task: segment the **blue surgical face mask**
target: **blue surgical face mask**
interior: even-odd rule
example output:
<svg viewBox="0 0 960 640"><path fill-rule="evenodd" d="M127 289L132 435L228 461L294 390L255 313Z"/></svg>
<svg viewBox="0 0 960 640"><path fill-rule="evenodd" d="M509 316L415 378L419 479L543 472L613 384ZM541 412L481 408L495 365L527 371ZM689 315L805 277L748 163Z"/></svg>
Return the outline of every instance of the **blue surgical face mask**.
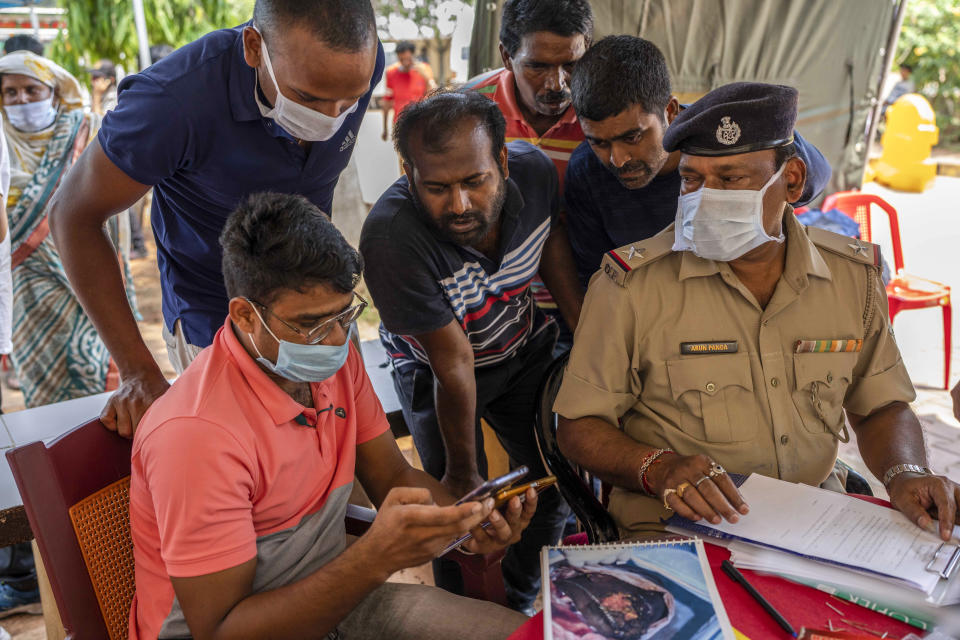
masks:
<svg viewBox="0 0 960 640"><path fill-rule="evenodd" d="M273 373L290 381L311 383L321 382L336 374L346 361L349 353L349 338L342 345L336 346L319 344L309 345L294 343L277 338L254 306L251 306L269 335L279 343L277 362L273 363L261 355L252 334L248 334L257 353L257 362Z"/></svg>

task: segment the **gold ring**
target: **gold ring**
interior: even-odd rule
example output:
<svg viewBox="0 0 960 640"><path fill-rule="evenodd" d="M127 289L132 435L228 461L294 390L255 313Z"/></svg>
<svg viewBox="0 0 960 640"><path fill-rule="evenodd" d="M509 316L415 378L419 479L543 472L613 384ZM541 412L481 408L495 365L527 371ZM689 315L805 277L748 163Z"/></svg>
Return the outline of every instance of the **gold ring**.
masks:
<svg viewBox="0 0 960 640"><path fill-rule="evenodd" d="M705 481L710 479L709 476L704 475L698 480L694 483L694 487L698 487Z"/></svg>
<svg viewBox="0 0 960 640"><path fill-rule="evenodd" d="M712 478L717 476L722 475L727 473L725 469L719 464L712 461L710 470L708 475Z"/></svg>
<svg viewBox="0 0 960 640"><path fill-rule="evenodd" d="M677 493L677 489L666 489L663 494L663 504L666 509L672 511L673 509L667 502L667 498L670 494Z"/></svg>
<svg viewBox="0 0 960 640"><path fill-rule="evenodd" d="M681 500L686 489L692 486L690 482L684 482L676 488L676 493Z"/></svg>

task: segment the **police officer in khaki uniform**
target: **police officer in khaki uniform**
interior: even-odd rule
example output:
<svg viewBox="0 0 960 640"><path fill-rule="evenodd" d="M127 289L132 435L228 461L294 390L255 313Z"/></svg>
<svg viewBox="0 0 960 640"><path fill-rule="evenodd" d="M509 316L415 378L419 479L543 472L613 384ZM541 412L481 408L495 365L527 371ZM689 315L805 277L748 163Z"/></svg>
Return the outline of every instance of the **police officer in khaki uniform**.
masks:
<svg viewBox="0 0 960 640"><path fill-rule="evenodd" d="M916 397L888 322L886 294L878 273L879 249L871 244L799 224L788 203L797 200L803 188L807 169L795 152L792 137L797 111L797 91L791 87L739 82L712 91L679 115L662 140L666 151L681 150L681 188L676 223L654 237L610 252L590 283L571 356L554 408L560 416L559 443L565 455L611 484L610 509L624 538L637 536L674 512L692 519L736 521L750 511L726 472L755 473L818 486L831 475L840 442L848 439L845 415L855 432L864 461L888 489L893 505L923 528L937 518L945 540L957 518L958 486L928 471L919 421L907 405Z"/></svg>

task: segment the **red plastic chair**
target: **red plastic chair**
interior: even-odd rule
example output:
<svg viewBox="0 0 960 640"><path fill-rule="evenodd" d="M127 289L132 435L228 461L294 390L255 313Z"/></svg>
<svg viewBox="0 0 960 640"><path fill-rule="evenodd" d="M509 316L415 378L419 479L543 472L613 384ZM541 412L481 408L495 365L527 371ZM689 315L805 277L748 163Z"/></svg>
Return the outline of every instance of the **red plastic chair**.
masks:
<svg viewBox="0 0 960 640"><path fill-rule="evenodd" d="M935 281L904 273L904 267L897 211L888 203L877 195L853 191L832 194L824 202L822 208L826 212L835 208L852 218L859 224L862 240L871 242L871 224L870 219L871 205L878 207L888 215L892 240L895 269L895 274L886 287L889 304L889 315L891 323L898 312L906 310L941 306L943 315L944 351L944 390L949 388L950 372L952 308L950 298L950 287Z"/></svg>

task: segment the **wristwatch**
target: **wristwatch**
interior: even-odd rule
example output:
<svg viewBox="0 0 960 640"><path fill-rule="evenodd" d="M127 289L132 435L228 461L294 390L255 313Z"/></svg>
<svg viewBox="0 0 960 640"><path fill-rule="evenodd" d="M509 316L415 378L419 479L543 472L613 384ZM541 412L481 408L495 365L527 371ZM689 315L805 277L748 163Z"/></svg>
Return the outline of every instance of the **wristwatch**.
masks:
<svg viewBox="0 0 960 640"><path fill-rule="evenodd" d="M914 464L897 464L887 470L882 480L883 485L887 487L894 477L902 473L909 472L925 475L935 475L929 468Z"/></svg>

